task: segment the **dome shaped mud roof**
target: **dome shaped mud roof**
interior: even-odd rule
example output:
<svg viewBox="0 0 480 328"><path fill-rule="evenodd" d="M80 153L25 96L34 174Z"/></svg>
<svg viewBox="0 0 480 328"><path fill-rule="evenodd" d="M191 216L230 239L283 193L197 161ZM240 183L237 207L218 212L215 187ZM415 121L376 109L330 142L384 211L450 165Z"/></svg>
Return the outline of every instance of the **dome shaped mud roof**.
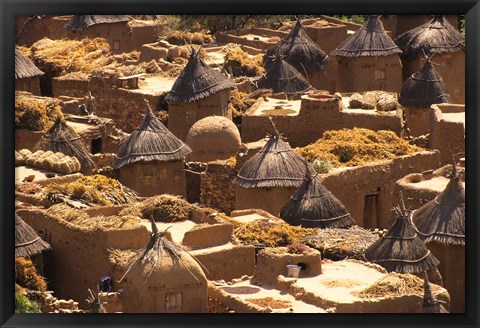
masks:
<svg viewBox="0 0 480 328"><path fill-rule="evenodd" d="M198 121L190 128L186 140L187 145L193 150L189 157L189 160L204 162L227 159L235 155L238 151L241 145L241 138L237 126L230 120L221 116L209 116Z"/></svg>

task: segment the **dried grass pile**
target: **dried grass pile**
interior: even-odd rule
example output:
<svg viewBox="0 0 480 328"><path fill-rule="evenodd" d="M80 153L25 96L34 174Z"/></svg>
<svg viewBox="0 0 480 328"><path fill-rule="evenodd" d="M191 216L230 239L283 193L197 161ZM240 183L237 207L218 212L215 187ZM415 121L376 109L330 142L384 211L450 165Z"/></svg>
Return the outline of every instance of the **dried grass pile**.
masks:
<svg viewBox="0 0 480 328"><path fill-rule="evenodd" d="M42 291L42 292L47 290L47 284L44 278L38 274L36 269L31 260L23 257L17 257L15 260L15 282L19 285L25 288L37 291Z"/></svg>
<svg viewBox="0 0 480 328"><path fill-rule="evenodd" d="M261 75L265 71L262 64L262 56L258 55L251 57L237 45L228 47L229 45L221 51L225 53L224 58L224 69L229 72L235 77L242 76L246 76L253 77Z"/></svg>
<svg viewBox="0 0 480 328"><path fill-rule="evenodd" d="M95 216L90 216L86 213L80 210L72 208L65 204L57 204L50 207L47 212L73 224L88 229L100 229L104 230L121 229L126 229L135 227L140 224L140 219L137 217L129 215L117 215L105 216L101 215Z"/></svg>
<svg viewBox="0 0 480 328"><path fill-rule="evenodd" d="M175 45L194 44L200 45L204 44L213 43L213 38L211 35L204 32L191 32L176 30L167 34L165 38L168 42Z"/></svg>
<svg viewBox="0 0 480 328"><path fill-rule="evenodd" d="M353 293L355 295L362 298L396 297L397 296L414 295L423 296L423 280L418 277L411 274L404 274L393 272L383 277L367 288L361 291Z"/></svg>
<svg viewBox="0 0 480 328"><path fill-rule="evenodd" d="M26 194L32 194L32 195L41 193L42 192L42 188L39 184L31 182L23 182L15 185L15 191Z"/></svg>
<svg viewBox="0 0 480 328"><path fill-rule="evenodd" d="M106 177L102 175L94 175L92 176L85 176L70 183L64 184L51 184L46 189L49 198L55 198L59 200L62 198L73 199L84 202L89 205L102 205L106 206L111 205L117 205L130 203L138 201L138 197L135 192L120 184L117 180Z"/></svg>
<svg viewBox="0 0 480 328"><path fill-rule="evenodd" d="M36 131L44 131L50 127L58 116L63 117L62 111L58 101L52 98L35 97L28 93L24 92L15 92L15 129L26 129Z"/></svg>
<svg viewBox="0 0 480 328"><path fill-rule="evenodd" d="M262 298L254 299L250 298L245 300L263 308L277 309L281 309L291 307L292 305L290 301L286 300L281 300L275 299L271 297L266 297Z"/></svg>
<svg viewBox="0 0 480 328"><path fill-rule="evenodd" d="M153 217L156 222L177 222L191 219L191 215L193 206L186 201L176 196L165 194L161 195L152 197L147 199L140 203L134 204L121 210L118 215L127 215L140 217L146 219L150 219Z"/></svg>
<svg viewBox="0 0 480 328"><path fill-rule="evenodd" d="M367 230L357 226L353 226L347 229L339 228L319 229L315 235L306 236L302 241L309 246L319 250L322 254L322 258L327 258L333 260L340 260L350 258L361 260L364 260L363 255L364 251L374 242L378 239L378 234L375 234Z"/></svg>
<svg viewBox="0 0 480 328"><path fill-rule="evenodd" d="M45 38L32 45L31 50L32 56L36 65L50 76L58 76L73 72L82 72L89 73L96 69L107 66L115 61L110 52L110 47L108 41L103 38L95 38L93 39L87 38L79 40L50 40Z"/></svg>
<svg viewBox="0 0 480 328"><path fill-rule="evenodd" d="M243 244L250 245L261 245L267 247L275 247L292 245L299 242L308 236L315 235L319 229L297 227L284 223L279 224L277 223L271 223L266 220L257 221L245 224L237 224L234 230L234 234Z"/></svg>
<svg viewBox="0 0 480 328"><path fill-rule="evenodd" d="M70 174L78 172L81 170L81 165L79 161L76 157L67 156L61 152L57 152L38 150L32 154L28 149L22 149L18 154L23 157L24 165L48 171L56 172L64 174Z"/></svg>
<svg viewBox="0 0 480 328"><path fill-rule="evenodd" d="M398 156L408 155L423 149L410 144L406 141L398 137L394 132L386 130L381 130L376 132L368 129L355 128L353 129L346 129L326 131L321 138L314 143L305 147L295 149L297 153L304 157L307 161L311 162L317 159L324 160L328 160L334 167L357 166L372 162L383 160L392 159Z"/></svg>
<svg viewBox="0 0 480 328"><path fill-rule="evenodd" d="M247 110L249 108L256 102L256 99L249 97L249 94L233 89L231 92L231 104L233 108L233 116L236 117L241 117Z"/></svg>

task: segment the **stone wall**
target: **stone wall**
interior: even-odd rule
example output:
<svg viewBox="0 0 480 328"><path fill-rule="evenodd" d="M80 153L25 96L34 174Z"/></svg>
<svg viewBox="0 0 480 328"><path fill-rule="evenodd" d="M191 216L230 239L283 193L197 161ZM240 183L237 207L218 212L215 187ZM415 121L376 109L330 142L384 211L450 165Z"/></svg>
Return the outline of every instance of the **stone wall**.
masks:
<svg viewBox="0 0 480 328"><path fill-rule="evenodd" d="M92 77L90 81L90 89L95 99L95 111L98 116L109 118L114 120L119 128L129 133L136 129L143 119L146 112L146 108L144 104L144 99L148 100L151 107L155 110L160 109L166 94L146 93L142 93L127 89L117 88L114 83L113 76L104 75L106 76Z"/></svg>
<svg viewBox="0 0 480 328"><path fill-rule="evenodd" d="M62 77L56 77L52 78L52 93L55 98L62 96L66 96L82 98L88 95L88 91L90 90L89 83L89 78L82 79L75 77L66 77L60 76Z"/></svg>
<svg viewBox="0 0 480 328"><path fill-rule="evenodd" d="M318 140L326 130L338 130L344 128L367 128L375 131L382 130L390 130L399 135L401 131L401 118L395 115L379 113L377 115L358 113L347 113L340 110L342 105L340 99L324 101L308 97L303 97L300 111L297 116L271 116L271 117L277 128L286 138L292 147L304 146L312 143ZM267 115L252 115L264 99L260 99L258 103L251 108L245 115L242 120L241 134L243 142L252 142L264 138L267 133L271 132L271 124Z"/></svg>
<svg viewBox="0 0 480 328"><path fill-rule="evenodd" d="M223 164L217 164L213 162L208 164L208 169L200 175L200 204L205 206L214 208L228 214L235 209L235 200L236 196L235 187L232 182L238 172L235 169L228 167Z"/></svg>

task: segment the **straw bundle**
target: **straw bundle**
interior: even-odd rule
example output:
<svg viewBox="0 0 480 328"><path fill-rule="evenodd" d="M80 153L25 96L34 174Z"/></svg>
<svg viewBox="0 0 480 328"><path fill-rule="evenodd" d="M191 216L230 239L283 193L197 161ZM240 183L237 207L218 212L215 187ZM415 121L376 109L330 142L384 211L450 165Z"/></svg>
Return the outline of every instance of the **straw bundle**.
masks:
<svg viewBox="0 0 480 328"><path fill-rule="evenodd" d="M35 65L32 61L17 48L15 48L15 79L29 78L32 77L44 75L44 73L39 69Z"/></svg>
<svg viewBox="0 0 480 328"><path fill-rule="evenodd" d="M465 189L463 184L458 175L455 164L453 166L450 180L444 191L432 200L421 207L413 213L413 221L415 230L419 233L419 237L426 243L435 242L445 245L465 245Z"/></svg>
<svg viewBox="0 0 480 328"><path fill-rule="evenodd" d="M428 108L433 104L445 103L449 102L450 97L446 87L441 77L437 72L428 57L421 69L416 72L403 83L399 98L399 103L406 107Z"/></svg>
<svg viewBox="0 0 480 328"><path fill-rule="evenodd" d="M396 212L396 221L384 236L371 245L365 252L364 256L366 260L380 265L390 272L394 271L402 273L415 273L427 271L437 266L439 262L430 252L422 240L417 235L411 223L411 211L407 211L404 206L395 208Z"/></svg>
<svg viewBox="0 0 480 328"><path fill-rule="evenodd" d="M306 162L306 174L303 183L282 208L280 212L280 217L288 223L292 225L299 225L310 228L342 228L353 225L355 221L341 202L322 184L321 179L317 174L313 175L308 164Z"/></svg>
<svg viewBox="0 0 480 328"><path fill-rule="evenodd" d="M272 61L268 68L266 73L257 81L256 88L259 89L270 89L275 93L286 93L287 95L291 95L305 92L312 88L308 81L304 77L304 76L291 65L285 61L282 55L278 54L270 60Z"/></svg>
<svg viewBox="0 0 480 328"><path fill-rule="evenodd" d="M420 26L410 30L402 34L395 39L395 42L402 51L401 57L410 60L423 56L431 56L435 54L451 53L465 50L465 37L454 27L446 20L444 15L435 15L430 21Z"/></svg>
<svg viewBox="0 0 480 328"><path fill-rule="evenodd" d="M366 22L363 26L341 43L338 46L331 54L332 56L351 57L376 56L387 56L401 53L400 49L388 35L385 31L382 23L378 16L374 15L369 15Z"/></svg>
<svg viewBox="0 0 480 328"><path fill-rule="evenodd" d="M267 68L271 65L271 57L276 53L281 53L285 55L285 61L292 65L297 70L306 76L306 72L311 72L325 69L329 62L328 56L307 34L305 28L298 19L297 22L290 32L283 39L273 46L269 48L263 58L264 63Z"/></svg>
<svg viewBox="0 0 480 328"><path fill-rule="evenodd" d="M35 149L48 150L55 152L61 152L66 155L77 158L81 165L81 172L85 173L90 171L96 167L95 163L93 161L89 152L85 147L77 133L70 127L67 124L62 118L58 117L55 122L50 128L42 137L35 147ZM61 164L61 170L69 170L68 165Z"/></svg>
<svg viewBox="0 0 480 328"><path fill-rule="evenodd" d="M173 86L172 89L166 97L165 100L169 102L190 102L200 100L223 90L234 89L236 88L235 83L229 79L220 72L215 70L205 63L199 56L199 52L192 47L192 51L190 55L189 61L178 77Z"/></svg>
<svg viewBox="0 0 480 328"><path fill-rule="evenodd" d="M35 231L16 214L15 215L15 257L30 257L39 253L45 250L51 249L50 245L39 237Z"/></svg>
<svg viewBox="0 0 480 328"><path fill-rule="evenodd" d="M245 188L291 187L298 187L302 184L305 173L305 169L304 160L297 154L293 150L288 143L282 140L281 136L275 129L275 134L269 136L269 140L261 150L246 162L241 168L237 176L233 181L235 185Z"/></svg>
<svg viewBox="0 0 480 328"><path fill-rule="evenodd" d="M143 121L137 128L122 144L115 158L112 162L112 168L117 169L136 162L161 161L173 161L184 160L187 155L191 153L191 149L169 131L153 113L151 108L146 100L147 112Z"/></svg>

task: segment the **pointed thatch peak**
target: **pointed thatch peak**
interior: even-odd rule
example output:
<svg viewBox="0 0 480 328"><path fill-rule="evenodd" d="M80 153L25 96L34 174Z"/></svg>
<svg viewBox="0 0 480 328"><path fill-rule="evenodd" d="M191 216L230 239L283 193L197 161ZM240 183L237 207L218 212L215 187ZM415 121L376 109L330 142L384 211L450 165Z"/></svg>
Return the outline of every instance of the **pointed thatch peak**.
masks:
<svg viewBox="0 0 480 328"><path fill-rule="evenodd" d="M425 243L434 242L440 243L444 245L456 245L465 246L465 188L463 183L459 178L456 169L455 163L454 163L450 180L444 191L432 200L421 207L413 213L413 220L414 226L420 237Z"/></svg>
<svg viewBox="0 0 480 328"><path fill-rule="evenodd" d="M270 89L275 93L285 93L289 95L297 94L305 92L312 88L308 81L304 77L304 76L291 65L284 60L284 56L278 52L273 56L272 61L266 73L257 81L257 89Z"/></svg>
<svg viewBox="0 0 480 328"><path fill-rule="evenodd" d="M34 148L36 150L40 150L56 152L61 152L66 155L76 157L81 164L81 172L84 173L91 171L96 166L89 151L87 150L80 137L65 121L62 117L58 116L57 117L54 123L41 138L41 139Z"/></svg>
<svg viewBox="0 0 480 328"><path fill-rule="evenodd" d="M220 72L212 68L201 59L198 52L193 47L188 62L176 80L171 90L165 98L168 102L190 102L200 100L223 90L232 89L236 88L236 84Z"/></svg>
<svg viewBox="0 0 480 328"><path fill-rule="evenodd" d="M191 152L190 148L168 130L154 114L149 104L145 100L147 111L144 119L134 132L123 142L115 158L112 162L112 168L118 169L126 165L138 162L161 161L168 161L183 160Z"/></svg>
<svg viewBox="0 0 480 328"><path fill-rule="evenodd" d="M48 243L41 239L31 226L26 223L15 213L15 257L30 257L34 255L38 254L45 250L51 249L51 247Z"/></svg>
<svg viewBox="0 0 480 328"><path fill-rule="evenodd" d="M86 28L90 26L101 24L108 24L126 22L130 21L126 16L122 15L73 15L69 22L64 27L69 28L75 30L80 30Z"/></svg>
<svg viewBox="0 0 480 328"><path fill-rule="evenodd" d="M423 55L431 56L435 54L450 53L460 51L464 51L465 47L465 37L454 27L446 20L444 15L436 15L428 22L420 26L410 30L402 34L395 39L395 42L402 51L401 57L410 60L417 58Z"/></svg>
<svg viewBox="0 0 480 328"><path fill-rule="evenodd" d="M288 143L283 140L277 130L275 133L269 136L269 139L263 148L243 165L233 183L244 188L291 187L297 187L302 184L305 173L304 159L293 150Z"/></svg>
<svg viewBox="0 0 480 328"><path fill-rule="evenodd" d="M320 176L313 173L306 161L306 171L304 180L302 184L299 188L290 198L280 211L280 217L288 223L292 225L298 225L309 228L344 228L356 223L344 206L322 183Z"/></svg>
<svg viewBox="0 0 480 328"><path fill-rule="evenodd" d="M263 59L266 68L268 69L272 63L271 58L275 53L280 52L285 55L285 60L303 74L307 74L305 71L310 72L325 69L329 62L328 55L308 36L304 26L298 19L297 22L290 32L283 39L273 46L268 49Z"/></svg>
<svg viewBox="0 0 480 328"><path fill-rule="evenodd" d="M407 107L428 108L433 104L436 104L449 102L449 95L446 86L441 77L435 69L431 60L427 58L422 68L415 73L404 82L399 97L399 103L403 106Z"/></svg>
<svg viewBox="0 0 480 328"><path fill-rule="evenodd" d="M401 273L416 273L426 271L437 266L439 262L431 253L427 248L423 241L418 237L410 219L412 211L405 209L402 198L401 207L395 208L396 214L396 221L385 235L372 244L364 253L364 257L367 261L378 264L385 268L388 272L395 271Z"/></svg>
<svg viewBox="0 0 480 328"><path fill-rule="evenodd" d="M435 297L432 292L428 278L428 276L426 272L425 271L424 286L424 294L422 302L422 305L423 313L449 313L446 310Z"/></svg>
<svg viewBox="0 0 480 328"><path fill-rule="evenodd" d="M33 62L17 48L15 48L15 79L29 78L32 77L44 75L44 72L37 68Z"/></svg>
<svg viewBox="0 0 480 328"><path fill-rule="evenodd" d="M378 56L387 56L401 53L400 49L388 35L385 31L381 21L377 15L370 15L364 25L340 44L331 54L332 56L351 57Z"/></svg>

